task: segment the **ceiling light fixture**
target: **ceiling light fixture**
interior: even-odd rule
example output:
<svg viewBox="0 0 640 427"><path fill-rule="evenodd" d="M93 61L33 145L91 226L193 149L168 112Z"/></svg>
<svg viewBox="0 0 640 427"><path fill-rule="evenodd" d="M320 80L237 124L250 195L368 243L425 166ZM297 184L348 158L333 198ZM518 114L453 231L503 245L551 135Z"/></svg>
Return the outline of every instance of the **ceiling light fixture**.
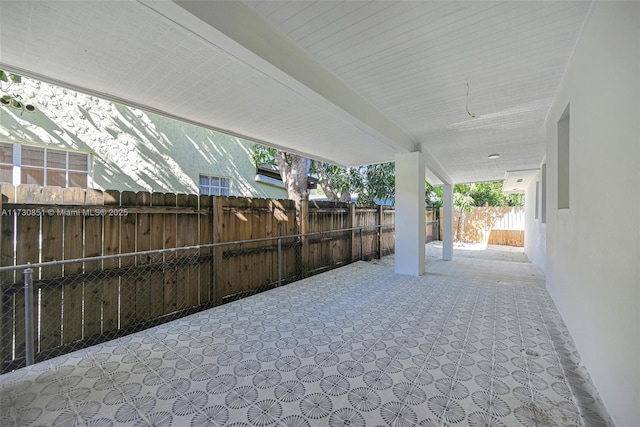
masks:
<svg viewBox="0 0 640 427"><path fill-rule="evenodd" d="M491 154L487 157L491 160L498 159L500 158L500 154L494 153L496 154Z"/></svg>

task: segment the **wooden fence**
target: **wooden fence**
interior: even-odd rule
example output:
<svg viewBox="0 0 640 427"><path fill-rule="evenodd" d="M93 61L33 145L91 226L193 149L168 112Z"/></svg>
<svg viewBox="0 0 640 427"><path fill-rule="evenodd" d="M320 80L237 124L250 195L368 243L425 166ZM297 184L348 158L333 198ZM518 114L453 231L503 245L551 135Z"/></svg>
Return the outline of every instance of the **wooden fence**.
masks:
<svg viewBox="0 0 640 427"><path fill-rule="evenodd" d="M394 251L393 228L356 230L328 234L332 230L365 226L394 225L394 210L385 207L311 202L302 204L300 229L296 223L296 211L293 201L158 193L105 191L23 185L15 187L3 183L0 222L0 266L7 266L122 254L208 244L281 237L282 263L278 265L278 240L232 244L186 251L179 254L164 253L154 257L129 256L34 268L35 307L37 351L36 361L164 322L277 284L279 275L287 282L362 258L380 257ZM0 273L2 296L0 307L0 355L3 371L24 364L25 348L23 279L22 270ZM299 233L328 232L301 238L295 235Z"/></svg>
<svg viewBox="0 0 640 427"><path fill-rule="evenodd" d="M524 208L520 207L473 207L470 212L463 212L463 222L459 225L460 212L457 208L454 213L454 239L464 242L471 243L477 243L486 242L489 244L515 246L524 247ZM440 233L442 233L442 224L440 224ZM442 215L442 208L440 208L440 215Z"/></svg>
<svg viewBox="0 0 640 427"><path fill-rule="evenodd" d="M435 208L426 208L425 216L426 224L425 230L426 232L425 238L425 242L428 243L432 241L440 240L440 230L438 216L438 210Z"/></svg>

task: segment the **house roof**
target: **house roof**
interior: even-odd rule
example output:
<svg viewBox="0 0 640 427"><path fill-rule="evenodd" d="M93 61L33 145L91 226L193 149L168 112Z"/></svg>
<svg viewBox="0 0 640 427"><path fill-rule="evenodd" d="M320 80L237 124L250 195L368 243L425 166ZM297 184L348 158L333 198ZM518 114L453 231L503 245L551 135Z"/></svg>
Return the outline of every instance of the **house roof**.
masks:
<svg viewBox="0 0 640 427"><path fill-rule="evenodd" d="M539 1L473 2L301 1L177 1L79 2L13 1L0 3L0 68L50 81L318 159L348 166L391 161L398 154L421 148L426 157L427 177L433 184L504 179L510 173L520 179L539 167L545 155L544 121L589 10L591 2ZM501 158L489 161L488 155L498 153Z"/></svg>
<svg viewBox="0 0 640 427"><path fill-rule="evenodd" d="M268 182L279 182L279 185L283 185L282 180L279 169L275 166L267 165L263 165L256 168L256 180L259 177L266 177L273 181ZM308 188L317 188L318 178L312 176L308 176L307 180Z"/></svg>

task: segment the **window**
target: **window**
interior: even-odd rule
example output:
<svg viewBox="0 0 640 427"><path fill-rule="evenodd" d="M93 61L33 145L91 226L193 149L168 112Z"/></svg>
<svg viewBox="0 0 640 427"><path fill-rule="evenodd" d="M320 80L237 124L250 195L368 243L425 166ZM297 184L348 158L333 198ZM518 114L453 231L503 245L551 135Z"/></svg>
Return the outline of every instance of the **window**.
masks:
<svg viewBox="0 0 640 427"><path fill-rule="evenodd" d="M204 175L200 175L200 195L213 195L230 196L230 178L215 176Z"/></svg>
<svg viewBox="0 0 640 427"><path fill-rule="evenodd" d="M13 148L12 144L4 143L0 143L0 182L4 182L13 183Z"/></svg>
<svg viewBox="0 0 640 427"><path fill-rule="evenodd" d="M558 181L558 189L557 193L558 199L558 209L569 209L570 205L570 112L568 104L558 123L557 132L557 151Z"/></svg>
<svg viewBox="0 0 640 427"><path fill-rule="evenodd" d="M542 165L542 172L541 183L542 181L541 188L542 186L541 195L541 223L546 224L546 200L547 182L546 163Z"/></svg>
<svg viewBox="0 0 640 427"><path fill-rule="evenodd" d="M539 212L540 206L539 208L540 202L539 204L540 196L540 182L536 180L535 191L535 219L537 220L539 217Z"/></svg>
<svg viewBox="0 0 640 427"><path fill-rule="evenodd" d="M76 153L67 151L27 146L18 146L15 157L12 144L0 143L0 182L10 182L14 184L32 184L44 186L75 187L87 188L88 184L89 158L88 154ZM19 182L13 182L13 167L19 167Z"/></svg>

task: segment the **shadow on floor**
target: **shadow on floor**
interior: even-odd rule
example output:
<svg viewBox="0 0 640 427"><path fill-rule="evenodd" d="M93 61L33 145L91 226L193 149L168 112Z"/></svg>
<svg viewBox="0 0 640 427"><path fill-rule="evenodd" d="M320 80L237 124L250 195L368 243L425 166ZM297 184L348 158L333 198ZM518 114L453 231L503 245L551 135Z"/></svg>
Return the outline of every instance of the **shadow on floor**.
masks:
<svg viewBox="0 0 640 427"><path fill-rule="evenodd" d="M388 261L359 262L103 344L43 362L0 377L0 426L114 425L199 426L423 426L604 426L613 425L590 381L571 338L544 285L544 275L531 263L463 257L459 251L453 262L435 261L428 265L430 274L418 277L395 274Z"/></svg>

